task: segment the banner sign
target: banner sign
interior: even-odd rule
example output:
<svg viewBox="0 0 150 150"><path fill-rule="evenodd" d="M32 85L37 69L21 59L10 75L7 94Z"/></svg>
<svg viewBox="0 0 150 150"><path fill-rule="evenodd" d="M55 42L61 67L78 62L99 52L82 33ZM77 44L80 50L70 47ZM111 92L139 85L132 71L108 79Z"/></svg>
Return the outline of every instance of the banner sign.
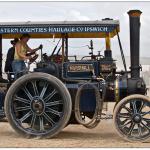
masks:
<svg viewBox="0 0 150 150"><path fill-rule="evenodd" d="M97 26L99 25L93 26L94 25L90 26L79 26L75 25L77 26L40 26L42 27L38 26L32 26L34 27L28 26L0 26L0 34L6 34L21 33L21 34L24 33L67 33L84 32L111 32L117 27L115 26Z"/></svg>

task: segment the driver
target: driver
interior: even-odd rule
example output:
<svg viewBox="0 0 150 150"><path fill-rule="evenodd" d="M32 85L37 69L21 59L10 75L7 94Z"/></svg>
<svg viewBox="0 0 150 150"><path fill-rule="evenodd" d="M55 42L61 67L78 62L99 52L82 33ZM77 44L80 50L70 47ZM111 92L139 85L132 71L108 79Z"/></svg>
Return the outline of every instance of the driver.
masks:
<svg viewBox="0 0 150 150"><path fill-rule="evenodd" d="M20 39L20 41L16 43L15 48L14 60L12 64L13 71L15 75L15 79L17 78L17 74L20 73L22 74L23 72L26 68L25 62L24 61L33 58L30 56L26 56L27 52L33 52L33 53L40 49L41 49L41 44L38 48L34 49L31 49L27 44L28 40L29 42L30 36L29 34L23 34Z"/></svg>

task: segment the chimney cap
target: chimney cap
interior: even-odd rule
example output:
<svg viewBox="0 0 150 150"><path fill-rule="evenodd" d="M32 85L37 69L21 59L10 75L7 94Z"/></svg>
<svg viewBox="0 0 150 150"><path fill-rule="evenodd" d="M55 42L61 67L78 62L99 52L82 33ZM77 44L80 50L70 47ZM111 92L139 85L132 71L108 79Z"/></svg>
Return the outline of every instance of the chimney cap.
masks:
<svg viewBox="0 0 150 150"><path fill-rule="evenodd" d="M143 13L139 10L131 10L129 11L128 12L129 16L136 17L138 17Z"/></svg>
<svg viewBox="0 0 150 150"><path fill-rule="evenodd" d="M102 21L109 20L114 20L111 18L106 18L102 19Z"/></svg>

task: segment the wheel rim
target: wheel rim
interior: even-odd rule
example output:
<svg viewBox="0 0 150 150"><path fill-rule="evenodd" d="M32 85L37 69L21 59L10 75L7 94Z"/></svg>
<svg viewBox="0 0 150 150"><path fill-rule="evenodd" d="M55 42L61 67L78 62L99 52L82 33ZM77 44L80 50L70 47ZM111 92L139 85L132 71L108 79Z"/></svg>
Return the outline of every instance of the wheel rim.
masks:
<svg viewBox="0 0 150 150"><path fill-rule="evenodd" d="M129 139L134 140L138 140L147 139L150 135L150 102L146 100L138 98L134 98L136 99L129 100L122 104L116 113L116 119L115 119L117 127L118 128L120 133L127 137Z"/></svg>
<svg viewBox="0 0 150 150"><path fill-rule="evenodd" d="M23 130L33 135L38 135L47 134L57 126L59 125L59 121L62 119L64 112L64 101L59 88L54 85L51 84L48 80L44 79L33 79L35 80L30 80L23 83L16 91L13 95L11 106L12 117L14 120L16 125Z"/></svg>

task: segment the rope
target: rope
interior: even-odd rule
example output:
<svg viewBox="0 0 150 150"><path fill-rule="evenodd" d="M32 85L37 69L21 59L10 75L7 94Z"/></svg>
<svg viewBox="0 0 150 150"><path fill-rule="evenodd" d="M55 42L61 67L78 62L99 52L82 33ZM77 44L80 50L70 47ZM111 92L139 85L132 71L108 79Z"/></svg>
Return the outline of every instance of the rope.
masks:
<svg viewBox="0 0 150 150"><path fill-rule="evenodd" d="M119 44L121 55L124 67L125 71L126 73L127 71L127 70L125 58L124 53L122 47L120 38L118 32L116 31Z"/></svg>
<svg viewBox="0 0 150 150"><path fill-rule="evenodd" d="M105 92L106 90L105 88L102 95L102 99L100 96L100 93L98 88L94 85L93 85L88 82L85 83L79 87L78 92L77 90L75 101L75 117L78 122L79 123L81 124L87 128L95 128L99 123L101 119L101 114L102 110L103 102L105 96ZM92 86L93 90L94 88L96 99L96 106L95 111L93 117L89 122L84 122L86 121L82 119L80 112L80 99L81 93L85 86L86 86L88 85Z"/></svg>

